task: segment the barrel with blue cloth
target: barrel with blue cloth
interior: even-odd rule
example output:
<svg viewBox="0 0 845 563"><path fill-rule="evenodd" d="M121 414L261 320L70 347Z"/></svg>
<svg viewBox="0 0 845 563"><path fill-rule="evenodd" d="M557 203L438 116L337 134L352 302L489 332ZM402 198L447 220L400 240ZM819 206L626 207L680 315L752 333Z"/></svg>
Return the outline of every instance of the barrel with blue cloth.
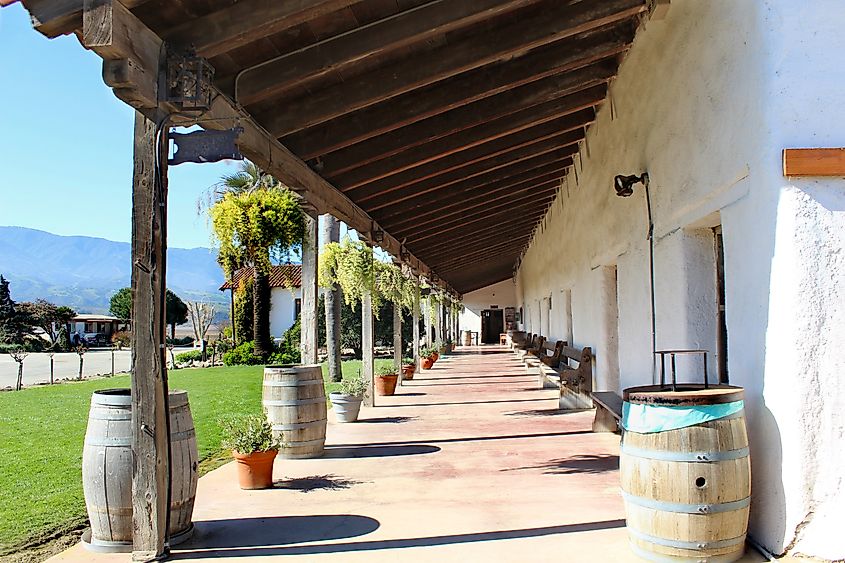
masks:
<svg viewBox="0 0 845 563"><path fill-rule="evenodd" d="M665 386L649 386L630 388L623 392L623 435L620 462L621 480L631 546L637 556L650 561L705 561L710 563L733 562L742 557L745 546L751 488L749 455L742 388L725 385L706 385L678 384L673 388Z"/></svg>

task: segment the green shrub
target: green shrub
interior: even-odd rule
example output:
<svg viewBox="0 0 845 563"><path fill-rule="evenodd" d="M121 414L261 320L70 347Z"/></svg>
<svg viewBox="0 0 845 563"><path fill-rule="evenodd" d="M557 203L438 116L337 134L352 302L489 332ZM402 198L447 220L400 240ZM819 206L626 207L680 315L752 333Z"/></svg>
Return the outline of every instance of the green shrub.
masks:
<svg viewBox="0 0 845 563"><path fill-rule="evenodd" d="M166 338L166 342L168 345L179 346L186 346L194 344L194 338L189 336L184 337L175 339Z"/></svg>
<svg viewBox="0 0 845 563"><path fill-rule="evenodd" d="M223 431L222 444L224 448L243 454L249 454L255 452L264 452L270 450L279 449L279 441L273 436L271 426L264 415L242 415L225 417L220 421Z"/></svg>
<svg viewBox="0 0 845 563"><path fill-rule="evenodd" d="M363 379L362 375L359 373L358 375L341 380L339 392L340 394L358 397L363 397L366 391L367 386Z"/></svg>
<svg viewBox="0 0 845 563"><path fill-rule="evenodd" d="M376 376L395 375L399 374L397 370L393 363L388 364L379 366L376 372Z"/></svg>
<svg viewBox="0 0 845 563"><path fill-rule="evenodd" d="M193 350L175 355L175 359L176 363L185 364L183 363L197 362L202 361L202 350Z"/></svg>
<svg viewBox="0 0 845 563"><path fill-rule="evenodd" d="M224 365L228 366L241 365L259 365L265 363L261 358L254 355L254 341L249 341L243 343L232 350L224 353L223 358Z"/></svg>
<svg viewBox="0 0 845 563"><path fill-rule="evenodd" d="M118 331L113 334L111 338L111 342L115 345L122 347L126 347L130 346L131 342L131 334L127 331Z"/></svg>

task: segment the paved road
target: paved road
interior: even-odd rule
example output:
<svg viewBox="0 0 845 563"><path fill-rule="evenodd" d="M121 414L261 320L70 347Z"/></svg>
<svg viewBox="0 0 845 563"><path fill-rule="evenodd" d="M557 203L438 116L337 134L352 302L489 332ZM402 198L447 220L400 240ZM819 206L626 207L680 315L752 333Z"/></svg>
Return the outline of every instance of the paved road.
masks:
<svg viewBox="0 0 845 563"><path fill-rule="evenodd" d="M49 355L42 353L34 353L27 356L24 362L24 373L23 382L25 386L50 382ZM111 350L90 350L84 355L83 370L83 377L87 377L110 374L112 370L112 357ZM54 373L55 381L66 379L74 379L78 376L79 358L75 352L54 354ZM0 354L0 389L8 387L14 388L17 376L17 364L8 354ZM131 357L131 351L126 350L114 352L114 373L129 372ZM179 353L190 348L175 349L175 353Z"/></svg>

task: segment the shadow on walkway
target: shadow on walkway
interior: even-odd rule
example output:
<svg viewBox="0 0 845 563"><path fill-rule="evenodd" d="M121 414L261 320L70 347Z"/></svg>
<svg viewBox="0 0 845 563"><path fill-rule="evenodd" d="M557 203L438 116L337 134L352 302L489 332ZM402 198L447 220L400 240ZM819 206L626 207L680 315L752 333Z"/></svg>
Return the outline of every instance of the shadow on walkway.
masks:
<svg viewBox="0 0 845 563"><path fill-rule="evenodd" d="M397 416L393 417L389 417L373 418L364 419L360 418L357 420L357 424L380 424L384 423L395 424L403 423L411 421L417 419L418 417Z"/></svg>
<svg viewBox="0 0 845 563"><path fill-rule="evenodd" d="M277 489L296 490L306 493L315 490L333 490L348 489L354 485L361 484L361 481L357 481L341 478L333 474L321 475L275 481L272 487Z"/></svg>
<svg viewBox="0 0 845 563"><path fill-rule="evenodd" d="M597 474L619 470L619 456L602 454L598 455L579 455L569 458L564 458L552 460L546 463L530 466L499 469L503 472L528 470L537 469L543 470L543 474L552 475Z"/></svg>
<svg viewBox="0 0 845 563"><path fill-rule="evenodd" d="M368 534L378 529L381 524L376 520L367 516L341 515L286 516L259 518L225 519L196 522L194 537L180 549L196 549L197 551L172 554L173 559L184 558L224 556L233 554L229 549L236 549L235 555L242 556L255 554L254 548L269 546L350 538Z"/></svg>
<svg viewBox="0 0 845 563"><path fill-rule="evenodd" d="M593 434L592 430L580 430L576 431L555 432L526 434L471 437L448 438L413 441L391 442L378 443L365 446L356 446L353 444L344 444L334 445L326 448L326 457L330 457L327 453L333 449L340 449L357 447L366 448L371 448L385 446L406 446L414 444L449 443L480 441L505 440L531 438L541 438L559 436L568 436Z"/></svg>
<svg viewBox="0 0 845 563"><path fill-rule="evenodd" d="M341 458L362 458L385 457L416 455L435 453L440 451L440 447L429 445L426 443L417 444L405 443L395 445L391 444L375 444L363 446L359 445L337 446L329 446L325 448L323 457L336 459Z"/></svg>
<svg viewBox="0 0 845 563"><path fill-rule="evenodd" d="M396 539L300 546L261 547L243 546L239 549L228 549L217 551L205 550L174 554L173 559L184 559L204 557L248 557L282 555L310 555L424 547L527 538L618 528L625 527L625 519L534 528L414 538ZM265 541L255 546L268 546ZM346 516L341 518L365 518L363 517ZM315 518L332 518L330 517L311 517ZM287 541L279 543L293 543Z"/></svg>
<svg viewBox="0 0 845 563"><path fill-rule="evenodd" d="M511 403L533 402L554 400L547 397L546 398L526 399L500 400L477 401L457 402L429 403L400 404L390 405L391 408L404 407L434 407L460 405L479 405L488 404Z"/></svg>

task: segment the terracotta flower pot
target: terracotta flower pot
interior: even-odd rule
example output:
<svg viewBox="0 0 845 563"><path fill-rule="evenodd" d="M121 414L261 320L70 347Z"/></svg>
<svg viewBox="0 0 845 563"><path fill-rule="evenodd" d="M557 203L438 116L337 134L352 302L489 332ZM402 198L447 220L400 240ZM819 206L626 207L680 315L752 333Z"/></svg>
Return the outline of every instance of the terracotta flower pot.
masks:
<svg viewBox="0 0 845 563"><path fill-rule="evenodd" d="M272 487L273 482L272 473L274 461L278 451L276 450L269 450L264 452L255 452L248 454L243 454L233 451L233 456L236 461L240 488L249 490L258 489L264 489Z"/></svg>
<svg viewBox="0 0 845 563"><path fill-rule="evenodd" d="M430 358L434 364L438 359L439 359L440 355L437 351L430 356Z"/></svg>
<svg viewBox="0 0 845 563"><path fill-rule="evenodd" d="M388 375L382 375L375 378L375 385L377 394L381 396L386 396L393 395L398 381L398 374L392 374Z"/></svg>
<svg viewBox="0 0 845 563"><path fill-rule="evenodd" d="M403 378L406 380L412 380L415 372L416 368L415 364L407 364L403 366Z"/></svg>
<svg viewBox="0 0 845 563"><path fill-rule="evenodd" d="M421 364L422 369L425 370L429 370L433 367L434 362L430 357L428 358L423 358Z"/></svg>

